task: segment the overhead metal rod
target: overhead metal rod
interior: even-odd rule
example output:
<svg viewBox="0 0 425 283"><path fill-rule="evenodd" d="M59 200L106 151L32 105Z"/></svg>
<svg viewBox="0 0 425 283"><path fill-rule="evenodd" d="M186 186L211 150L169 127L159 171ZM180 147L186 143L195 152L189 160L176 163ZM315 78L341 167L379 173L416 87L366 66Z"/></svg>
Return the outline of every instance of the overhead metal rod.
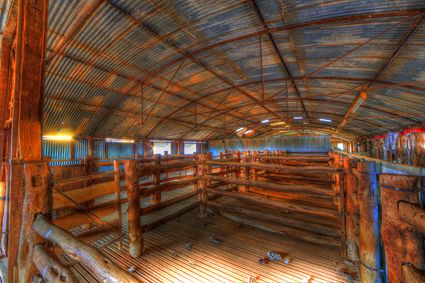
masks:
<svg viewBox="0 0 425 283"><path fill-rule="evenodd" d="M309 114L302 99L302 96L295 81L289 68L284 59L276 42L273 37L272 33L266 32L270 29L269 28L257 4L256 0L251 0L251 2L258 17L260 21L263 26L264 30L268 37L276 54L278 57L281 64L281 65L288 76L291 83L296 94L301 100L300 99L301 106L307 118L309 118Z"/></svg>
<svg viewBox="0 0 425 283"><path fill-rule="evenodd" d="M140 84L143 84L145 88L150 87L159 91L161 91L164 89L151 84L149 86L146 82L135 77L124 75L117 71L113 70L107 69L93 62L87 61L77 58L73 56L63 54L59 54L59 55L79 63L104 72L113 75L117 76L136 83L135 87ZM195 101L181 95L177 93L166 90L165 93L166 93L174 97L177 97L181 99L190 102L186 105L189 105ZM214 109L210 105L203 103L197 103L203 107L210 109ZM237 115L233 114L229 114L229 116L238 117ZM191 91L198 96L201 94ZM51 53L55 51L50 50ZM133 96L132 94L127 96ZM120 94L127 95L122 93ZM131 90L134 88L130 89ZM115 92L117 91L112 91ZM238 112L233 112L236 113Z"/></svg>
<svg viewBox="0 0 425 283"><path fill-rule="evenodd" d="M425 14L425 9L411 9L407 10L401 10L386 12L382 12L368 13L337 17L308 21L306 22L289 24L278 27L258 31L219 41L192 51L183 56L167 62L168 57L147 69L151 70L146 77L146 81L166 68L190 56L194 56L195 55L223 45L256 37L261 34L274 33L282 31L299 29L309 27L330 24L337 24L368 20L403 17L410 17ZM167 63L161 65L162 61Z"/></svg>
<svg viewBox="0 0 425 283"><path fill-rule="evenodd" d="M175 44L168 38L164 38L151 28L145 24L141 21L135 18L120 7L114 2L108 0L108 3L118 11L130 19L136 24L142 28L152 36L157 39L164 44L174 49L175 51L185 57L189 52L179 47ZM186 58L201 67L225 83L232 87L240 93L246 97L252 100L267 111L274 116L280 117L275 113L268 107L255 97L244 90L238 87L232 82L230 80L219 74L203 62L190 55ZM149 132L146 137L149 137L153 130L154 130L158 127L154 126ZM145 82L148 79L145 77Z"/></svg>
<svg viewBox="0 0 425 283"><path fill-rule="evenodd" d="M359 105L355 105L357 104L360 98L364 100L367 99L363 97L366 93L368 89L372 87L377 81L380 76L387 70L406 43L411 37L424 20L425 16L424 15L417 17L417 19L413 21L409 30L399 43L396 48L384 63L379 70L375 75L366 85L359 93L355 98L342 119L338 126L339 129L343 128L352 117L352 114ZM418 121L412 120L416 123Z"/></svg>

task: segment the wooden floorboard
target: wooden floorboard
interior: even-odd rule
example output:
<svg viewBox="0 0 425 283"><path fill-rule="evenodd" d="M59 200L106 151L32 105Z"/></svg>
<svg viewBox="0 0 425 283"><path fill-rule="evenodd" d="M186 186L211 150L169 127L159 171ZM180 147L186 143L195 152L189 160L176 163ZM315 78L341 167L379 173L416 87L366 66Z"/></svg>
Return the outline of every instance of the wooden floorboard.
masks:
<svg viewBox="0 0 425 283"><path fill-rule="evenodd" d="M134 275L144 282L248 282L250 277L256 278L256 282L345 282L344 278L337 272L339 268L353 269L345 265L339 249L305 242L294 238L270 233L235 223L220 216L209 216L207 220L203 221L197 217L196 209L145 234L145 251L143 256L133 260L128 254L128 239L124 236L124 245L122 250L118 249L117 242L105 245L117 236L117 232L110 232L92 241L93 245L99 247L112 260L127 269L132 265L135 269ZM258 263L258 259L265 256L269 250L274 250L287 252L292 260L288 265L278 262L271 262L265 265ZM143 225L156 220L197 200L197 196L171 207L148 215L142 218ZM78 264L71 268L77 273L81 282L99 282L82 266ZM188 192L191 188L171 191L163 194L163 201ZM126 215L127 204L123 204L122 209L124 218L122 223L124 232L128 232ZM211 243L208 238L212 234L224 241L220 244ZM102 218L107 221L115 221L118 213L113 213ZM83 233L85 229L80 227L73 230L75 234ZM142 206L149 206L150 198L142 200ZM185 244L190 241L193 243L192 250L186 249Z"/></svg>

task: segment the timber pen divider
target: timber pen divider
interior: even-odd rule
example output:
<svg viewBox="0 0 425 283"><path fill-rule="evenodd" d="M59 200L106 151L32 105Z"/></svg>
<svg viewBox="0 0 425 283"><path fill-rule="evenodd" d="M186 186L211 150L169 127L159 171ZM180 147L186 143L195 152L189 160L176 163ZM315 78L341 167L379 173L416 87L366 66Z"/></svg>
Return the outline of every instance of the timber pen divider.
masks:
<svg viewBox="0 0 425 283"><path fill-rule="evenodd" d="M127 190L128 207L129 247L130 255L134 258L138 257L143 254L143 233L161 225L178 217L186 212L195 208L199 205L197 201L177 210L172 213L150 223L141 225L141 217L177 204L199 195L202 191L196 187L201 178L197 174L197 156L179 156L175 157L167 156L163 158L159 155L156 155L152 158L145 158L141 164L136 160L124 160L124 172ZM194 185L193 191L164 201L161 200L161 193L189 186ZM169 177L168 174L187 170L193 170L193 176L185 175L176 177ZM144 198L152 196L152 205L141 208L140 203L140 199ZM152 175L152 182L139 182L140 178L149 176ZM161 179L162 174L166 176L166 179ZM194 160L186 161L189 157ZM170 163L162 163L167 160Z"/></svg>
<svg viewBox="0 0 425 283"><path fill-rule="evenodd" d="M143 234L197 207L201 218L206 218L208 210L220 212L225 217L263 229L288 235L295 235L305 240L332 246L341 246L344 256L358 265L363 281L383 282L384 260L388 266L390 281L425 280L420 270L425 264L422 246L422 241L425 230L424 222L425 212L418 196L423 190L423 169L412 168L382 161L377 162L368 158L331 152L329 157L321 157L309 164L281 164L282 160L289 160L292 156L270 156L266 150L264 156L258 152L240 154L236 151L231 157L222 153L219 160L212 160L210 153L192 156L190 161L185 157L163 159L159 156L137 160L113 161L114 171L90 174L65 180L55 180L49 185L47 164L51 160L23 162L14 164L21 168L26 190L22 205L26 208L18 218L23 220L8 224L26 231L27 238L19 240L19 247L10 246L9 261L13 266L16 259L15 278L27 278L37 268L45 279L52 280L59 275L71 282L76 282L74 276L56 257L44 243L48 240L61 247L68 256L85 265L97 276L104 276L106 282L138 282L125 271L104 259L100 252L54 224L59 218L51 224L43 215L63 209L72 209L78 213L82 213L101 226L119 233L117 240L122 242L120 203L128 202L129 250L132 257L141 256L143 249ZM278 218L273 215L225 205L211 201L219 195L252 203L264 207L341 221L342 231L316 223L305 223L301 230L295 220ZM140 218L192 198L199 195L199 200L176 210L158 220L142 226ZM336 211L319 206L314 208L309 205L287 203L274 195L281 194L298 196L300 200L308 203L313 197L316 204L320 204L320 199L333 199L337 206ZM106 222L92 211L104 207L118 210L118 227ZM271 181L292 179L296 183L296 176L314 176L315 182L309 185L287 184ZM162 201L161 193L189 186L193 185L193 191ZM253 218L283 222L290 226L279 227L266 223L261 223ZM95 204L93 200L108 195L114 195L114 200ZM140 199L152 196L152 205L140 208ZM168 174L189 170L193 171L192 175L167 176ZM152 176L152 182L140 181L144 176ZM292 158L305 163L307 159L301 156ZM127 188L127 198L121 198L121 192ZM127 184L123 187L119 181L124 176ZM239 215L253 216L249 222ZM331 185L333 190L322 189L325 184ZM92 259L102 261L90 267ZM34 259L34 263L24 260L28 256ZM332 182L327 181L324 175L332 176ZM380 244L385 251L385 256L380 253ZM5 198L15 197L5 192ZM124 174L119 168L124 163ZM9 233L9 241L14 242ZM48 194L53 197L50 202Z"/></svg>
<svg viewBox="0 0 425 283"><path fill-rule="evenodd" d="M423 186L425 173L423 168L395 163L357 155L335 152L331 154L333 160L337 163L342 160L346 173L344 179L346 186L346 235L347 259L357 263L360 271L360 275L363 282L383 282L386 273L390 282L425 282L425 277L423 271L425 264L423 240L425 233L424 221L425 217L424 203L420 196L424 190ZM383 249L385 254L380 254Z"/></svg>

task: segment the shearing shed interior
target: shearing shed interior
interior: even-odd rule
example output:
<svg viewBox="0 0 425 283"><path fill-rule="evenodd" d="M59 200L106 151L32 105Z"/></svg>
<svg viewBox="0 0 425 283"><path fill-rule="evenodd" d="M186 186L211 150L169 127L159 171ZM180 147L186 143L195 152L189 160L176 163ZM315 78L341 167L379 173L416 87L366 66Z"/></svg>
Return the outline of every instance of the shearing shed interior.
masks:
<svg viewBox="0 0 425 283"><path fill-rule="evenodd" d="M0 283L74 283L78 282L121 283L146 282L336 283L341 282L376 283L425 283L424 233L425 228L425 0L0 0Z"/></svg>

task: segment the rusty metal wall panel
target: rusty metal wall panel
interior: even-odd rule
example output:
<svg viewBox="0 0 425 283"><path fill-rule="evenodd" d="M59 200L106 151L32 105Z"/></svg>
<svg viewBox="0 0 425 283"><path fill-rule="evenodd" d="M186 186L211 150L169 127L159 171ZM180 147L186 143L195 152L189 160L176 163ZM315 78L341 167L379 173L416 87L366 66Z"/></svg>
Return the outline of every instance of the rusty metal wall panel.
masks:
<svg viewBox="0 0 425 283"><path fill-rule="evenodd" d="M249 151L256 150L280 150L291 152L328 152L331 147L331 136L278 136L280 137L264 138L242 139L212 140L208 142L208 149L212 152L213 156L218 156L220 151L229 150Z"/></svg>

